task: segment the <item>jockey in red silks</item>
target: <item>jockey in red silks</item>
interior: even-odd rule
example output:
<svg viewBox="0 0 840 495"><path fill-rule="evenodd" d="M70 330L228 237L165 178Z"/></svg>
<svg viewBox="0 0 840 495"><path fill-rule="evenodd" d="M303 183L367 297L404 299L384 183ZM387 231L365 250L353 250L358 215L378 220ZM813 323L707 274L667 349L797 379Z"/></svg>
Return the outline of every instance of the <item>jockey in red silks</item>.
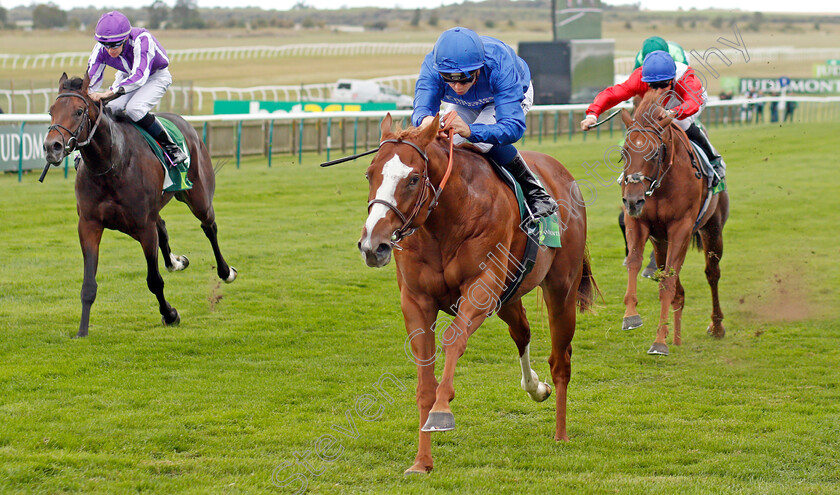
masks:
<svg viewBox="0 0 840 495"><path fill-rule="evenodd" d="M674 122L686 133L690 140L699 145L707 156L715 172L714 184L724 177L725 165L721 157L709 141L705 133L698 128L695 121L705 107L707 94L700 81L695 75L692 68L684 64L675 62L671 55L663 51L653 51L645 57L642 67L637 68L626 81L608 88L599 93L592 104L587 109L585 119L580 122L581 129L586 131L596 122L599 114L634 96L642 96L650 89L666 89L663 105L669 115L674 116Z"/></svg>
<svg viewBox="0 0 840 495"><path fill-rule="evenodd" d="M168 69L169 61L165 50L150 32L142 28L132 28L126 16L116 10L102 15L96 26L95 35L97 42L90 57L88 67L90 97L95 101L118 95L120 96L107 104L113 110L122 111L136 124L148 132L161 146L175 165L186 161L187 156L174 142L150 110L157 105L172 82L172 78ZM99 93L105 66L110 66L117 70L114 82L108 90Z"/></svg>

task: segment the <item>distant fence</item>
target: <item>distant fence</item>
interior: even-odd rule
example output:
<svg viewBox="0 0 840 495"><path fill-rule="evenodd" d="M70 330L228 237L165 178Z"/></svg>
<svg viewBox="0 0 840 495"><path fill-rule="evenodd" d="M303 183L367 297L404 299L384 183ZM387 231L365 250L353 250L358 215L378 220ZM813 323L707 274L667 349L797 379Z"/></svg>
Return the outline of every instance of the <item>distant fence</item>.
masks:
<svg viewBox="0 0 840 495"><path fill-rule="evenodd" d="M786 46L776 47L747 48L747 53L750 61L745 62L743 53L732 49L726 49L720 50L733 64L746 63L764 63L791 60L824 60L832 58L840 58L840 47L824 48L798 48ZM618 58L614 59L614 68L615 74L628 74L632 72L635 64L635 56ZM690 58L691 47L684 47ZM702 54L705 50L696 50Z"/></svg>
<svg viewBox="0 0 840 495"><path fill-rule="evenodd" d="M360 42L358 43L337 43L297 44L270 46L223 47L175 50L166 50L170 61L232 60L233 59L283 57L296 57L383 55L413 54L424 55L432 50L433 43L404 43ZM68 65L86 66L91 52L65 52L63 53L37 54L0 54L0 68L9 69L47 68L64 67Z"/></svg>
<svg viewBox="0 0 840 495"><path fill-rule="evenodd" d="M423 55L434 46L428 43L324 43L271 46L227 47L178 50L168 51L171 61L218 60L273 57L408 54ZM240 99L244 100L265 99L281 101L327 100L336 83L275 86L263 86L244 88L222 87L200 87L182 83L170 88L166 98L161 104L161 110L188 114L211 113L213 101L222 95L226 99ZM46 87L34 88L30 82L30 87L0 89L0 108L11 113L32 113L48 109L57 92L52 83ZM748 49L750 63L778 62L788 60L825 60L831 58L840 58L840 48L799 48L781 46ZM0 54L0 68L64 67L68 65L85 66L90 52L63 53L30 55ZM402 94L412 95L417 74L371 79L376 82L392 87ZM635 60L632 56L614 59L615 74L628 74L632 72ZM734 63L744 63L743 55L735 50L727 49L721 51Z"/></svg>
<svg viewBox="0 0 840 495"><path fill-rule="evenodd" d="M205 140L213 157L233 156L238 169L242 156L265 155L269 168L275 155L289 155L300 162L305 151L325 154L326 161L337 155L346 155L373 148L379 144L380 134L379 123L386 112L328 112L310 113L223 115L197 115L185 117ZM840 122L840 97L769 97L708 102L701 121L709 128L752 125L760 123ZM527 116L527 130L521 145L526 146L534 140L538 143L568 139L581 132L578 127L587 105L546 105L533 107ZM41 126L50 120L47 115L7 115L0 115L0 123L18 124L21 138L12 133L0 134L0 171L18 171L19 179L25 169L24 160L43 160L43 151L34 138L23 139L27 124ZM593 131L583 134L584 138L598 139L604 135L617 140L625 130L617 117ZM392 116L404 126L408 126L411 111L391 111ZM32 156L23 156L28 149Z"/></svg>
<svg viewBox="0 0 840 495"><path fill-rule="evenodd" d="M215 99L238 100L300 101L323 101L329 99L336 83L262 86L244 88L228 87L201 87L190 84L172 85L159 105L158 111L169 111L182 114L191 114L212 113ZM20 88L0 89L0 108L11 113L35 113L39 111L47 112L58 94L57 83L52 87L44 88ZM414 87L418 74L383 77L368 80L393 88L402 94L413 95Z"/></svg>

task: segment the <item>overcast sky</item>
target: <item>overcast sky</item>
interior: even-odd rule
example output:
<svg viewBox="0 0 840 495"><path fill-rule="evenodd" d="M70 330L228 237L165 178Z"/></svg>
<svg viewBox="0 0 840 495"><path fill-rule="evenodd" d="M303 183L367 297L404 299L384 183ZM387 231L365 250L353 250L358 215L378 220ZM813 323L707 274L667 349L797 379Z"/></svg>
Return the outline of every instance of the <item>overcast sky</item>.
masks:
<svg viewBox="0 0 840 495"><path fill-rule="evenodd" d="M678 5L687 10L692 7L699 9L714 8L727 8L736 3L738 9L746 11L779 12L840 12L840 6L828 0L800 0L796 1L764 0L739 0L735 2L728 0L641 0L642 8L653 10L676 10ZM378 6L389 5L398 6L402 8L424 8L461 3L461 0L393 0L393 3L374 0L305 0L306 4L319 9L334 9L344 7ZM129 6L135 7L151 4L153 0L103 0L99 2L88 0L62 0L54 2L64 9L96 5L102 8L119 8ZM250 5L270 9L287 10L295 4L297 0L242 0L238 6ZM199 7L228 7L232 5L231 0L198 0ZM0 0L0 5L7 8L19 5L27 5L47 2L29 0ZM614 0L613 4L636 3L632 0ZM171 7L175 0L164 0ZM558 4L562 5L564 0L558 0Z"/></svg>

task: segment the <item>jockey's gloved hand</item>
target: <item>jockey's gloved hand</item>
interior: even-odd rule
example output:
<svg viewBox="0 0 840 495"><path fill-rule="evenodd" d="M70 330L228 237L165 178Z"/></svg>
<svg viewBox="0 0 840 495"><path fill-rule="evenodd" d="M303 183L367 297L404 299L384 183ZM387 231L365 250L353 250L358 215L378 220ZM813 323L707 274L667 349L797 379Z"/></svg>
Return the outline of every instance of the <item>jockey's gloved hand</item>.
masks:
<svg viewBox="0 0 840 495"><path fill-rule="evenodd" d="M597 116L593 115L588 115L580 122L580 126L583 131L587 131L593 125L597 122Z"/></svg>

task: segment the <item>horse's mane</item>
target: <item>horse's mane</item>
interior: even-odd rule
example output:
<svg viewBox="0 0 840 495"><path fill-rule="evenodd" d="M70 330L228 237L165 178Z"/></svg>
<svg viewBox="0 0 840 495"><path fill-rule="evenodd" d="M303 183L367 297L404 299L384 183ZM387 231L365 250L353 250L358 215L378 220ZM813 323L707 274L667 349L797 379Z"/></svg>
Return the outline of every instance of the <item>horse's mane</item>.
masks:
<svg viewBox="0 0 840 495"><path fill-rule="evenodd" d="M637 107L634 117L642 115L647 112L651 111L651 109L656 108L660 106L658 101L661 93L650 88L645 94L640 102ZM656 113L652 114L656 116Z"/></svg>
<svg viewBox="0 0 840 495"><path fill-rule="evenodd" d="M394 132L397 139L407 141L415 141L416 139L423 131L420 127L410 127L406 129L401 129L398 123Z"/></svg>
<svg viewBox="0 0 840 495"><path fill-rule="evenodd" d="M75 90L77 91L82 89L83 82L82 78L78 77L74 77L66 80L62 85L62 89L71 90Z"/></svg>

